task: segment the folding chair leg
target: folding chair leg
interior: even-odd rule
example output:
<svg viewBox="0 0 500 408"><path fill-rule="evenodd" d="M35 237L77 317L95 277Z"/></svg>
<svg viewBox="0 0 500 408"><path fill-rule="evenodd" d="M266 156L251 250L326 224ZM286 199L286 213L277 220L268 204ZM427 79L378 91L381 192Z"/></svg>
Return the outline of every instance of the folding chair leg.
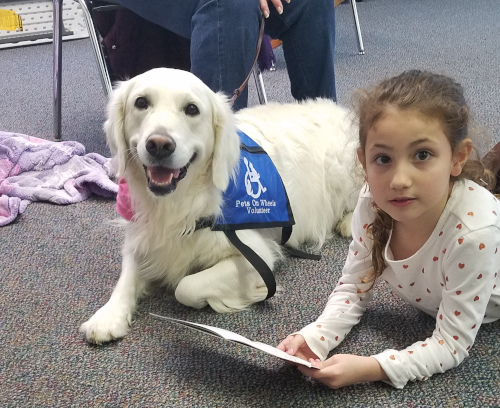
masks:
<svg viewBox="0 0 500 408"><path fill-rule="evenodd" d="M62 64L62 30L63 22L62 12L63 0L54 0L53 5L53 86L53 131L54 141L61 141L61 92L62 74L61 70Z"/></svg>
<svg viewBox="0 0 500 408"><path fill-rule="evenodd" d="M364 48L361 31L359 21L357 10L356 0L350 0L353 12L356 31L357 35L358 43L359 54L363 55L364 54L365 54Z"/></svg>
<svg viewBox="0 0 500 408"><path fill-rule="evenodd" d="M253 74L255 81L258 96L260 104L263 105L263 104L267 104L267 98L263 79L262 74L260 70L256 64L253 69Z"/></svg>

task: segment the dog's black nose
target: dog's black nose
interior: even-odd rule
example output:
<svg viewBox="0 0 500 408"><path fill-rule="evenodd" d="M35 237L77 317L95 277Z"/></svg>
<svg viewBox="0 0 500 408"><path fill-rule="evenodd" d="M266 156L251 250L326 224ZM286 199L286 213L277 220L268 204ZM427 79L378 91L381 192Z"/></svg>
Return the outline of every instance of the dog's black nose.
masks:
<svg viewBox="0 0 500 408"><path fill-rule="evenodd" d="M175 150L176 144L172 137L158 134L154 134L149 136L146 142L146 149L148 153L152 156L156 158L165 158L171 155Z"/></svg>

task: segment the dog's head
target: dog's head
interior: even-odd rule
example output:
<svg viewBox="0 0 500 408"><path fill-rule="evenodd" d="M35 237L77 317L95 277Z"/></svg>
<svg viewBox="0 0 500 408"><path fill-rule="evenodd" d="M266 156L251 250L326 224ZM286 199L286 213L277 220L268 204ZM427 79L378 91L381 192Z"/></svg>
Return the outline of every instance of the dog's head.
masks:
<svg viewBox="0 0 500 408"><path fill-rule="evenodd" d="M112 92L108 106L108 117L104 126L109 146L118 166L118 174L123 176L128 172L144 171L150 191L156 195L164 195L174 192L184 177L188 177L190 173L209 174L214 186L225 191L239 156L239 139L236 133L233 115L227 99L224 95L212 92L204 83L189 72L174 69L158 68L137 76L127 81L121 82Z"/></svg>

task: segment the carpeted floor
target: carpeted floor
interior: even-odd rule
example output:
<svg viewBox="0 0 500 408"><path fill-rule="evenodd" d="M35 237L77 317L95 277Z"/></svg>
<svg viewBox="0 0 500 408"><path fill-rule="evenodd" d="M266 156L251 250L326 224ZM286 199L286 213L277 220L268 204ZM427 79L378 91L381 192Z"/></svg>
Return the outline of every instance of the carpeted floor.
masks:
<svg viewBox="0 0 500 408"><path fill-rule="evenodd" d="M0 229L0 407L413 407L500 407L500 322L482 326L470 355L458 368L397 390L383 383L361 384L334 391L302 376L295 368L261 353L149 317L152 312L232 330L251 339L274 345L289 333L312 321L321 311L341 271L349 241L335 238L325 246L321 262L293 259L279 266L275 276L282 292L270 300L234 314L219 315L209 309L193 310L178 304L170 291L160 290L141 303L135 322L127 338L102 347L87 345L78 330L79 325L106 302L119 275L122 233L109 223L116 215L113 201L95 198L66 207L34 202L14 223ZM352 90L409 68L425 68L452 75L464 84L478 124L490 130L477 141L482 154L500 139L499 83L497 43L500 30L500 8L497 0L397 0L365 0L357 4L367 55L358 55L350 4L337 7L337 38L336 77L340 104L348 106ZM52 139L52 64L50 44L0 50L1 93L0 129ZM109 156L101 128L106 104L88 39L63 43L63 138L80 141L90 151ZM376 289L376 296L359 324L335 352L368 355L390 348L402 348L433 333L434 319L404 303L381 284ZM278 70L264 74L269 100L291 101L282 54L278 49ZM251 83L251 104L258 103Z"/></svg>

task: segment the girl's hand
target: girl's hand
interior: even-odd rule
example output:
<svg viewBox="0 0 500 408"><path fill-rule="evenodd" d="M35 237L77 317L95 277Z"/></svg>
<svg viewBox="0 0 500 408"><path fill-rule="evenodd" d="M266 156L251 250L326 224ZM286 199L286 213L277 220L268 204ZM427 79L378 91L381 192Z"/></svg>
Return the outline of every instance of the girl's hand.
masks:
<svg viewBox="0 0 500 408"><path fill-rule="evenodd" d="M260 2L260 6L262 14L267 18L269 17L269 12L270 14L268 2L270 1L274 6L280 15L283 11L283 5L281 0L259 0ZM284 0L288 3L290 3L290 0Z"/></svg>
<svg viewBox="0 0 500 408"><path fill-rule="evenodd" d="M376 359L372 357L364 357L353 355L337 354L322 362L317 359L309 359L309 362L319 369L302 366L297 367L304 374L315 379L332 388L339 388L361 382L366 382L383 380L387 380L388 378Z"/></svg>
<svg viewBox="0 0 500 408"><path fill-rule="evenodd" d="M319 357L313 353L305 341L302 335L290 335L281 342L277 347L279 349L291 355L293 355L303 359L307 361L310 360L315 360Z"/></svg>

